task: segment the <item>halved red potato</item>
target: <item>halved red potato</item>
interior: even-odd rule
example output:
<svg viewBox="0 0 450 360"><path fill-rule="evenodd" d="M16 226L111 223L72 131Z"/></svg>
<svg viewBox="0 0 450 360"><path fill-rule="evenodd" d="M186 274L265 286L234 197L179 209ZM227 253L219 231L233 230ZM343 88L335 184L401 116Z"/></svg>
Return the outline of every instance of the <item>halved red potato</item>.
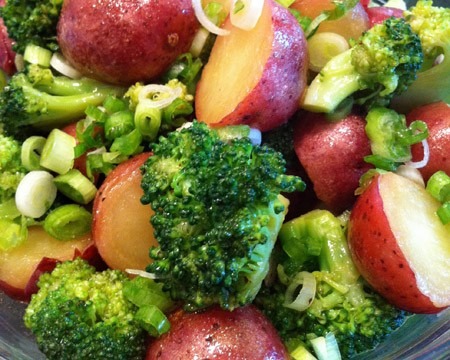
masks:
<svg viewBox="0 0 450 360"><path fill-rule="evenodd" d="M19 300L28 301L33 290L36 290L35 283L39 274L46 270L52 270L51 263L55 265L59 261L71 260L78 256L88 259L94 257L96 252L84 252L93 245L90 233L69 241L62 241L54 238L44 231L43 227L37 226L33 226L29 228L28 238L24 243L17 247L6 251L0 251L0 290L2 290L9 296Z"/></svg>
<svg viewBox="0 0 450 360"><path fill-rule="evenodd" d="M128 269L144 270L146 266L150 263L149 252L150 247L157 244L153 234L153 228L150 223L150 219L153 213L150 206L141 204L140 199L143 194L140 184L142 176L140 168L151 153L142 153L116 167L106 178L96 195L93 206L93 223L92 227L93 239L102 258L110 268L123 270Z"/></svg>
<svg viewBox="0 0 450 360"><path fill-rule="evenodd" d="M214 44L209 60L204 69L196 91L195 109L198 120L214 126L245 124L263 131L272 129L286 122L296 111L302 94L305 88L308 60L305 37L297 21L289 11L272 0L265 0L262 13L255 27L248 31L234 27L228 18L223 27L230 31L229 35L219 36Z"/></svg>
<svg viewBox="0 0 450 360"><path fill-rule="evenodd" d="M450 224L444 226L435 212L441 206L422 186L411 180L394 173L385 173L377 176L357 200L351 212L348 229L349 247L356 266L362 275L372 287L394 305L402 309L417 313L436 313L450 305Z"/></svg>

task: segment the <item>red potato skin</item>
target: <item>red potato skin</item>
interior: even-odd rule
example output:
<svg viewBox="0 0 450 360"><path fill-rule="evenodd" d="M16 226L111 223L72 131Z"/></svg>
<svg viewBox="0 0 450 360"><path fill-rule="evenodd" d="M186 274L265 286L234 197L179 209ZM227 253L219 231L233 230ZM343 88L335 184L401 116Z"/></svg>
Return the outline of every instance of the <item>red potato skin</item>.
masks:
<svg viewBox="0 0 450 360"><path fill-rule="evenodd" d="M237 359L242 360L289 359L289 356L275 329L256 307L251 305L236 309L232 312L215 307L196 313L189 313L179 310L172 314L169 318L171 325L171 330L158 339L151 341L147 349L146 360L175 360L207 359L224 360Z"/></svg>
<svg viewBox="0 0 450 360"><path fill-rule="evenodd" d="M242 101L232 113L223 119L222 124L246 124L261 131L271 130L288 121L298 108L299 101L306 87L307 71L306 61L308 60L306 39L303 32L295 19L286 9L279 5L273 3L274 7L272 16L273 26L276 30L274 35L271 54L265 66L262 77L255 88L248 95L246 101Z"/></svg>
<svg viewBox="0 0 450 360"><path fill-rule="evenodd" d="M296 111L306 86L308 57L306 38L297 21L287 9L271 0L267 0L272 8L272 26L274 30L271 53L265 64L261 77L255 87L251 89L245 98L238 104L236 108L217 123L209 123L207 119L202 118L201 101L197 95L196 111L198 118L212 126L236 125L245 124L262 131L268 131L277 127L288 121ZM203 86L201 78L197 90ZM229 20L225 28L230 27ZM226 56L231 56L231 54L222 54ZM232 79L229 81L238 81Z"/></svg>
<svg viewBox="0 0 450 360"><path fill-rule="evenodd" d="M406 115L406 120L408 124L415 120L422 120L428 125L429 135L427 139L430 151L430 157L426 166L419 169L425 181L426 181L437 171L441 170L450 176L450 106L443 102L438 102L421 106L414 109ZM411 149L414 161L419 161L423 159L423 148L422 144L414 144Z"/></svg>
<svg viewBox="0 0 450 360"><path fill-rule="evenodd" d="M72 258L67 258L62 260L48 257L42 257L30 274L27 283L23 288L14 286L0 278L0 291L2 291L11 298L19 301L28 302L30 301L32 295L38 291L37 283L41 274L47 272L51 272L61 261L73 259L80 257L84 259L99 270L104 270L106 267L99 255L95 246L92 242L82 251L75 249Z"/></svg>
<svg viewBox="0 0 450 360"><path fill-rule="evenodd" d="M62 261L56 259L44 257L37 266L29 280L25 288L24 293L24 300L29 301L32 295L38 291L37 283L40 276L44 273L53 271L57 264ZM101 258L95 245L93 243L81 252L77 248L74 253L73 259L77 258L81 258L85 260L99 271L105 270L107 267Z"/></svg>
<svg viewBox="0 0 450 360"><path fill-rule="evenodd" d="M360 177L373 166L364 161L364 156L371 154L370 143L365 133L365 121L363 116L355 113L337 122L329 122L323 114L306 112L301 114L294 125L294 148L298 158L312 183L316 195L328 209L335 213L339 213L350 207L356 199L354 193L358 186Z"/></svg>
<svg viewBox="0 0 450 360"><path fill-rule="evenodd" d="M130 85L138 81L144 82L157 79L173 62L180 54L188 51L195 33L199 26L190 1L186 0L86 0L82 1L74 0L65 0L58 25L58 40L62 53L73 66L86 76L110 83Z"/></svg>
<svg viewBox="0 0 450 360"><path fill-rule="evenodd" d="M379 189L380 176L377 176L359 197L352 210L348 225L348 233L349 247L354 263L365 280L379 293L396 307L415 313L436 313L443 309L435 307L429 298L420 292L417 287L412 285L416 283L415 276L395 239L395 235L392 233L389 222L383 210L383 203Z"/></svg>
<svg viewBox="0 0 450 360"><path fill-rule="evenodd" d="M396 17L398 18L403 17L403 10L397 8L387 7L369 7L371 8L366 8L366 11L368 15L370 26L371 27L377 24L381 23L385 20L390 17Z"/></svg>
<svg viewBox="0 0 450 360"><path fill-rule="evenodd" d="M0 18L0 67L6 74L10 76L15 73L16 69L14 61L15 57L15 53L12 49L13 42L8 35L6 26L5 26L2 18ZM0 7L3 7L5 5L5 1L0 1Z"/></svg>

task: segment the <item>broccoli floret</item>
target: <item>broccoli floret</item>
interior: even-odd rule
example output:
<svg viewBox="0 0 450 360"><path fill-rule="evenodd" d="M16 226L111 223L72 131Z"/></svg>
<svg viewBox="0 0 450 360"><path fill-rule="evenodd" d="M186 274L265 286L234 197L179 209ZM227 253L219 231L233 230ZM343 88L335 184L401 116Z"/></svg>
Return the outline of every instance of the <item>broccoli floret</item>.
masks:
<svg viewBox="0 0 450 360"><path fill-rule="evenodd" d="M150 250L150 256L154 261L146 269L163 281L165 290L176 300L182 300L188 310L219 304L224 308L231 309L251 302L256 295L268 270L269 257L287 209L286 201L279 196L280 192L290 192L304 189L304 182L298 177L285 175L285 163L280 153L266 146L253 145L248 138L222 139L227 137L227 127L217 131L210 129L205 123L194 122L192 126L170 133L154 144L153 154L143 166L142 187L145 193L141 200L145 204L150 204L155 212L151 220L159 246Z"/></svg>
<svg viewBox="0 0 450 360"><path fill-rule="evenodd" d="M424 64L416 79L408 89L398 97L394 98L392 105L399 111L406 112L414 107L438 101L450 102L450 8L436 7L432 5L433 1L421 0L417 4L405 13L406 20L410 25L415 33L417 33L421 41L425 59Z"/></svg>
<svg viewBox="0 0 450 360"><path fill-rule="evenodd" d="M323 336L331 332L335 335L343 358L349 358L356 354L373 348L406 320L407 313L393 307L366 285L354 265L348 249L342 221L326 210L315 210L284 224L279 235L282 249L279 249L276 263L279 271L279 281L272 286L264 286L256 298L255 302L271 320L291 351L301 344L311 349L310 339L319 336ZM308 270L314 276L316 283L314 299L306 310L300 311L287 307L287 289L295 279L297 273Z"/></svg>
<svg viewBox="0 0 450 360"><path fill-rule="evenodd" d="M57 24L62 6L64 0L8 0L4 7L0 8L0 17L2 17L6 26L10 38L14 40L13 45L13 49L19 53L23 53L27 44L34 44L55 51L59 48L57 41Z"/></svg>
<svg viewBox="0 0 450 360"><path fill-rule="evenodd" d="M42 68L37 65L29 65L24 70L12 76L8 84L0 95L0 125L5 133L18 139L23 139L32 133L31 129L38 130L47 130L61 126L84 117L86 108L90 105L100 105L108 95L121 95L125 91L120 87L105 84L86 78L74 80L61 75L55 75L49 68Z"/></svg>
<svg viewBox="0 0 450 360"><path fill-rule="evenodd" d="M303 105L306 110L329 113L336 109L342 101L352 97L356 103L367 108L374 106L387 106L394 96L404 92L416 78L423 61L422 47L418 36L413 32L410 25L402 18L389 18L381 24L377 24L363 34L351 48L332 58L315 78L307 89Z"/></svg>
<svg viewBox="0 0 450 360"><path fill-rule="evenodd" d="M117 270L109 270L98 272L84 260L78 259L61 263L50 273L46 273L41 276L38 283L39 291L34 295L25 311L24 320L26 327L30 329L35 336L39 349L50 359L142 359L145 351L145 332L139 327L134 318L137 307L125 298L122 291L124 286L129 280L125 274Z"/></svg>
<svg viewBox="0 0 450 360"><path fill-rule="evenodd" d="M27 170L23 166L21 160L21 143L13 138L0 133L0 204L14 197L17 187Z"/></svg>

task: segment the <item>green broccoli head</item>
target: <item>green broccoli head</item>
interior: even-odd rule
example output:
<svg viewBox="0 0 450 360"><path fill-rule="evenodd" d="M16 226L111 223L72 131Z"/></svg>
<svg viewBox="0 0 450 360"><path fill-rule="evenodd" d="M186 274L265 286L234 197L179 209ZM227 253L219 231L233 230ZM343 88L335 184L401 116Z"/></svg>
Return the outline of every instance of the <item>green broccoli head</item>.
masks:
<svg viewBox="0 0 450 360"><path fill-rule="evenodd" d="M17 52L23 54L25 47L29 44L34 44L55 51L59 48L56 37L57 33L57 24L62 6L64 0L8 0L4 7L0 8L0 14L7 28L10 38L14 40L13 49Z"/></svg>
<svg viewBox="0 0 450 360"><path fill-rule="evenodd" d="M422 46L425 60L421 70L418 74L417 79L406 91L394 99L392 104L397 111L406 112L418 106L434 102L443 101L450 104L450 88L448 84L450 83L450 8L446 8L434 6L432 1L428 0L419 0L416 5L405 12L405 16L406 20L413 30L419 36Z"/></svg>
<svg viewBox="0 0 450 360"><path fill-rule="evenodd" d="M304 184L300 178L284 174L284 161L281 154L265 146L255 146L246 138L237 138L230 141L221 140L227 128L217 131L209 129L206 124L195 122L190 127L170 133L154 145L154 153L143 166L142 188L145 192L141 202L151 205L155 213L151 220L159 246L150 251L150 257L155 261L148 266L147 271L154 273L164 281L164 287L174 299L184 301L187 309L199 308L214 304L230 309L251 302L259 289L262 281L268 270L268 261L279 229L287 209L287 202L279 196L280 192L303 190Z"/></svg>
<svg viewBox="0 0 450 360"><path fill-rule="evenodd" d="M4 90L0 95L0 123L5 133L19 139L23 139L37 130L46 131L55 127L60 127L84 117L86 108L90 105L95 106L101 105L108 95L120 95L124 92L123 88L105 84L87 78L77 79L71 79L61 75L56 75L48 68L42 68L37 65L29 65L22 71L12 76Z"/></svg>
<svg viewBox="0 0 450 360"><path fill-rule="evenodd" d="M122 291L124 284L129 281L125 274L116 270L109 270L98 272L84 260L78 259L61 263L50 273L46 273L41 276L38 283L39 291L34 295L25 311L24 319L25 325L34 333L39 349L50 359L79 359L83 358L106 359L141 359L145 351L145 331L135 322L134 317L137 307L125 299Z"/></svg>
<svg viewBox="0 0 450 360"><path fill-rule="evenodd" d="M254 301L272 321L290 350L294 350L297 346L302 345L311 348L310 337L324 336L331 332L335 335L343 358L348 358L356 354L373 348L406 320L408 314L392 306L370 288L360 276L353 263L347 245L345 234L345 220L338 219L326 210L314 210L284 224L279 234L281 247L277 250L276 262L279 273L279 281L272 286L264 286ZM298 286L298 274L304 271L310 272L315 280L315 288L314 297L308 308L298 310L290 307L292 298L289 293Z"/></svg>
<svg viewBox="0 0 450 360"><path fill-rule="evenodd" d="M360 75L361 91L367 94L369 88L370 104L375 104L379 106L388 105L393 96L404 92L412 82L416 79L416 75L422 65L423 57L420 40L403 18L388 18L384 23L376 25L362 35L352 51L352 64ZM366 98L356 94L357 102L367 102ZM376 95L372 95L375 89Z"/></svg>
<svg viewBox="0 0 450 360"><path fill-rule="evenodd" d="M21 144L13 138L0 133L0 204L14 197L18 185L25 174L26 170L23 166L21 160Z"/></svg>
<svg viewBox="0 0 450 360"><path fill-rule="evenodd" d="M351 98L358 104L368 108L375 106L385 106L389 104L394 96L404 92L415 80L423 62L422 46L419 37L412 30L410 25L402 18L388 18L382 23L374 26L363 34L353 45L350 49L332 58L314 79L307 90L303 105L306 110L329 113L337 109L343 101Z"/></svg>

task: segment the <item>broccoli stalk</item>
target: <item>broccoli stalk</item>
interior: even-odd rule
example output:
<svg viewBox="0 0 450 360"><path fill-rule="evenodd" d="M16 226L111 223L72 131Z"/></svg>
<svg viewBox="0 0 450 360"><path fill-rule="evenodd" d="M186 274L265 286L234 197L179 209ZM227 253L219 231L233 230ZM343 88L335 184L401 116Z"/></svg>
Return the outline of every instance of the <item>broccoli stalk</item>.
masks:
<svg viewBox="0 0 450 360"><path fill-rule="evenodd" d="M345 220L337 218L327 210L314 210L284 224L279 234L281 247L276 258L279 274L279 281L272 286L263 287L255 302L272 321L289 348L293 352L299 345L312 349L310 340L315 337L333 333L337 340L343 358L348 358L358 353L375 347L387 335L400 326L406 318L406 313L395 308L371 290L360 276L351 258L345 235ZM311 272L317 282L314 298L307 310L299 311L286 307L287 289L298 273L304 271Z"/></svg>
<svg viewBox="0 0 450 360"><path fill-rule="evenodd" d="M117 270L109 270L98 272L84 260L78 259L61 263L50 273L45 273L41 275L38 283L39 291L34 295L25 311L24 320L26 327L30 329L35 336L39 349L45 354L48 359L84 359L88 358L97 359L142 359L145 353L145 345L146 333L135 320L136 306L124 297L123 290L126 284L130 281L127 275Z"/></svg>
<svg viewBox="0 0 450 360"><path fill-rule="evenodd" d="M390 18L381 24L376 25L364 33L358 40L354 46L331 59L313 80L307 90L302 107L308 111L332 113L346 99L353 98L355 103L369 108L373 106L385 106L389 104L393 96L402 93L414 81L423 61L422 49L419 38L412 30L409 24L403 19Z"/></svg>
<svg viewBox="0 0 450 360"><path fill-rule="evenodd" d="M154 144L153 154L143 166L142 186L144 194L141 200L144 204L150 204L155 212L151 220L159 246L150 250L150 256L154 261L148 266L147 271L155 274L164 284L164 290L168 291L173 299L183 301L186 309L191 310L217 304L227 309L250 303L256 295L268 270L269 259L287 208L286 200L280 197L280 192L290 192L304 189L304 182L298 177L285 175L285 163L280 153L266 146L253 145L248 138L223 139L228 137L228 132L234 133L235 127L223 128L217 131L208 128L206 124L195 122L189 127L170 133Z"/></svg>
<svg viewBox="0 0 450 360"><path fill-rule="evenodd" d="M424 65L418 74L417 78L406 91L393 99L392 105L396 110L404 113L410 110L414 107L434 102L443 101L450 104L450 8L432 7L432 1L427 1L421 0L413 7L405 13L406 19L411 26L413 30L420 38L422 45L425 58Z"/></svg>
<svg viewBox="0 0 450 360"><path fill-rule="evenodd" d="M2 17L7 29L9 37L14 40L13 47L15 51L22 54L28 44L34 44L55 51L59 48L57 41L57 24L62 6L64 0L8 0L4 7L0 7L0 17Z"/></svg>
<svg viewBox="0 0 450 360"><path fill-rule="evenodd" d="M12 76L4 90L0 95L0 123L5 133L18 139L24 139L31 129L45 131L57 127L61 127L85 116L85 110L90 105L96 106L101 104L108 95L120 95L124 93L124 88L105 84L89 79L70 79L60 75L54 75L48 68L41 68L36 65L30 65L23 71Z"/></svg>

